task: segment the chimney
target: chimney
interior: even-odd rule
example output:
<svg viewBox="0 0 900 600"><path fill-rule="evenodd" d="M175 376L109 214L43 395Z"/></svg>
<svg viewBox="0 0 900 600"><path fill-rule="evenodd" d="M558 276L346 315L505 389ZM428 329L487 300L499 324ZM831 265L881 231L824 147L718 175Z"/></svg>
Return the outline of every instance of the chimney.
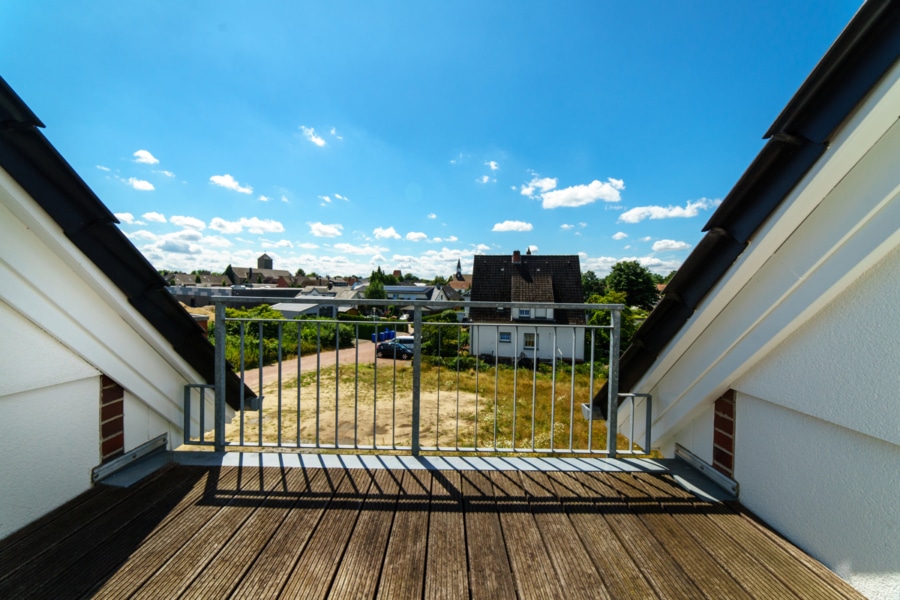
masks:
<svg viewBox="0 0 900 600"><path fill-rule="evenodd" d="M515 264L520 264L521 262L521 254L519 250L515 250L513 253L512 259L512 263Z"/></svg>

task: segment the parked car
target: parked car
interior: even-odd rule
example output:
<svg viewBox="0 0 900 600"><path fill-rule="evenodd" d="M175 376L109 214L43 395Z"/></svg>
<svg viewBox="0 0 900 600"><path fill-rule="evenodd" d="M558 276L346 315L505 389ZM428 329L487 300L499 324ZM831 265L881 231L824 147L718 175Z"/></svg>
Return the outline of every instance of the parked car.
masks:
<svg viewBox="0 0 900 600"><path fill-rule="evenodd" d="M376 357L387 357L400 358L406 360L412 358L413 354L413 350L406 346L393 340L380 343L376 346Z"/></svg>

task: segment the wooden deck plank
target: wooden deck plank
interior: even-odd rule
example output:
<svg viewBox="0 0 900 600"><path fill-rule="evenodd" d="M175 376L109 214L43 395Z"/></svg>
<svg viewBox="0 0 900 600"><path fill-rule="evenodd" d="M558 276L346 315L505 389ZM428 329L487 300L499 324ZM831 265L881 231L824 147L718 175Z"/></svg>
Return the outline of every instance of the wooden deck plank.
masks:
<svg viewBox="0 0 900 600"><path fill-rule="evenodd" d="M548 477L553 485L554 491L569 515L575 529L605 584L611 597L617 599L649 599L658 597L639 569L602 515L598 513L594 501L601 500L584 487L575 475L565 472L549 472ZM620 503L621 510L626 510L624 503ZM610 504L603 504L609 510Z"/></svg>
<svg viewBox="0 0 900 600"><path fill-rule="evenodd" d="M598 495L600 499L595 505L637 566L660 598L701 598L702 593L671 557L667 551L651 534L638 517L640 508L620 497L618 501L611 499L610 493L617 488L612 482L622 474L593 473L583 472L575 475L585 487Z"/></svg>
<svg viewBox="0 0 900 600"><path fill-rule="evenodd" d="M424 596L425 600L461 600L469 598L469 593L465 519L463 510L460 473L453 471L431 472L430 505Z"/></svg>
<svg viewBox="0 0 900 600"><path fill-rule="evenodd" d="M399 492L401 473L384 469L380 469L373 472L374 477L346 550L340 564L328 597L335 599L360 599L373 598L376 593L385 559L385 555L392 526Z"/></svg>
<svg viewBox="0 0 900 600"><path fill-rule="evenodd" d="M704 597L711 599L724 597L748 600L750 596L727 572L722 570L704 548L698 546L691 537L655 498L648 493L646 489L634 475L630 475L611 478L612 484L622 495L639 502L641 506L638 515L644 525L656 538L674 560L701 591Z"/></svg>
<svg viewBox="0 0 900 600"><path fill-rule="evenodd" d="M731 515L737 517L732 510L721 504L699 502L696 498L667 478L645 474L635 474L634 478L645 487L649 495L662 503L663 507L676 512L672 515L693 539L697 546L703 547L716 561L723 570L728 572L753 598L799 598L788 585L744 548L724 533L708 518L709 514ZM688 502L703 510L692 511L686 508Z"/></svg>
<svg viewBox="0 0 900 600"><path fill-rule="evenodd" d="M384 562L384 567L376 598L386 600L421 599L423 594L429 523L429 499L431 488L431 475L429 471L419 470L402 471L395 514Z"/></svg>
<svg viewBox="0 0 900 600"><path fill-rule="evenodd" d="M283 490L276 489L261 500L251 516L228 542L215 559L191 584L181 598L186 599L220 598L229 597L232 591L240 584L241 580L299 499L298 495L285 495L286 490L296 490L305 482L300 469L288 469L284 471Z"/></svg>
<svg viewBox="0 0 900 600"><path fill-rule="evenodd" d="M469 589L473 599L516 599L516 585L508 558L499 516L493 494L493 487L490 480L484 473L476 471L461 471L460 475L463 503L468 563Z"/></svg>
<svg viewBox="0 0 900 600"><path fill-rule="evenodd" d="M314 469L311 474L308 469L296 469L302 472L301 485L298 489L290 489L298 494L296 506L290 509L280 527L245 575L242 581L230 598L237 600L264 600L278 597L300 556L328 507L334 495L340 487L345 475L343 470Z"/></svg>
<svg viewBox="0 0 900 600"><path fill-rule="evenodd" d="M203 498L221 485L232 487L236 485L238 471L235 467L219 470L207 470L177 507L166 516L146 539L129 555L128 560L104 581L100 581L92 591L92 596L99 599L129 597L160 568L216 514L220 507L216 505L201 503Z"/></svg>
<svg viewBox="0 0 900 600"><path fill-rule="evenodd" d="M510 562L515 578L518 595L521 599L558 598L562 597L562 590L536 522L517 471L492 471L490 475Z"/></svg>
<svg viewBox="0 0 900 600"><path fill-rule="evenodd" d="M85 527L75 527L75 532L60 531L60 543L48 542L48 547L35 557L24 555L12 563L17 565L9 570L12 576L0 582L0 598L15 598L38 593L38 589L43 590L51 597L54 587L58 586L67 570L85 554L111 541L115 542L118 533L147 510L153 510L162 506L171 508L170 499L178 495L182 486L189 482L191 475L189 471L170 470L143 489L139 502L127 501L134 498L134 492L128 495L126 501L119 501L109 510L89 520Z"/></svg>
<svg viewBox="0 0 900 600"><path fill-rule="evenodd" d="M525 471L518 474L527 495L534 519L541 534L546 549L567 598L600 599L608 599L610 596L586 549L580 540L578 534L555 493L553 484L547 473L536 471Z"/></svg>
<svg viewBox="0 0 900 600"><path fill-rule="evenodd" d="M370 472L360 469L348 469L342 479L329 507L312 536L304 548L287 581L279 597L286 598L299 598L322 599L326 597L331 587L342 557L345 551L373 478Z"/></svg>
<svg viewBox="0 0 900 600"><path fill-rule="evenodd" d="M204 497L203 502L221 505L221 509L186 543L182 546L174 556L137 590L132 597L136 600L179 596L192 582L217 556L231 538L254 512L258 503L272 490L281 483L283 475L280 469L272 468L265 469L239 468L235 486L217 489L215 498Z"/></svg>

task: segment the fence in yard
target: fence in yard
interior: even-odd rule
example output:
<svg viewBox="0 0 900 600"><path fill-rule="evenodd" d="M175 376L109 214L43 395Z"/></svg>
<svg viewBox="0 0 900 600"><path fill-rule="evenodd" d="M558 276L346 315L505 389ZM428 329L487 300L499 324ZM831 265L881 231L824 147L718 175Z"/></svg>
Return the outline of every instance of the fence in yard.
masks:
<svg viewBox="0 0 900 600"><path fill-rule="evenodd" d="M620 305L513 303L465 303L461 306L508 310L517 319L489 322L453 318L460 304L419 301L402 301L411 319L395 320L374 317L363 320L227 317L225 308L232 298L216 298L214 341L216 349L216 383L212 394L206 385L185 391L185 443L214 445L217 450L259 448L328 449L347 451L397 451L413 453L532 453L621 455L642 453L650 438L650 396L617 393ZM333 307L334 315L345 307L366 315L399 303L394 300L350 300L302 298L303 305L316 302ZM241 394L239 411L228 410L224 401L226 359L230 361L241 380L257 397ZM551 320L555 310L604 315L600 320L576 319L580 324L560 324ZM647 414L643 445L635 444L635 414ZM603 400L608 418L603 420L594 397L608 379L608 394ZM628 403L630 420L620 433L617 426L619 404ZM396 336L413 337L409 347L398 343ZM195 422L215 424L211 435ZM431 320L427 314L443 315L443 320Z"/></svg>

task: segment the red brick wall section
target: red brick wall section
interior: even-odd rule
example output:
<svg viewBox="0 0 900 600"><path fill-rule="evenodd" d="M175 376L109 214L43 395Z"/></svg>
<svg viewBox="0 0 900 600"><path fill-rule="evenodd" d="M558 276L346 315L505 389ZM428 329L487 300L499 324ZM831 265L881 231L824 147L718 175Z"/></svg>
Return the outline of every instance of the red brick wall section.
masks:
<svg viewBox="0 0 900 600"><path fill-rule="evenodd" d="M713 454L713 468L733 479L734 458L735 410L735 395L732 389L715 401Z"/></svg>
<svg viewBox="0 0 900 600"><path fill-rule="evenodd" d="M118 384L104 374L101 378L100 416L100 430L99 434L100 444L101 464L122 455L124 451L124 389Z"/></svg>

